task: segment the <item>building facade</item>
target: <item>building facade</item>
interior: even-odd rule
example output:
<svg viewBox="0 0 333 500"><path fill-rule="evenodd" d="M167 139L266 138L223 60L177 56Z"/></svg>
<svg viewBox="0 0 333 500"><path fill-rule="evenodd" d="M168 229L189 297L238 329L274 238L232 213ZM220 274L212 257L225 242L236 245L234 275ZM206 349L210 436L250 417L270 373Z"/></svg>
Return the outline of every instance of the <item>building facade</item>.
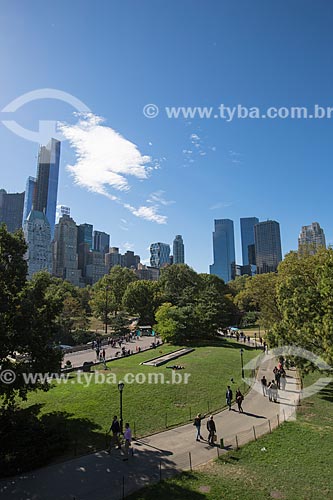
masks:
<svg viewBox="0 0 333 500"><path fill-rule="evenodd" d="M0 224L5 223L9 232L13 233L22 227L23 212L24 204L24 199L25 193L7 193L7 191L1 188L0 193Z"/></svg>
<svg viewBox="0 0 333 500"><path fill-rule="evenodd" d="M28 278L31 279L34 274L39 271L44 270L50 273L52 272L52 257L50 224L44 213L33 210L29 213L28 217L24 223L24 234L28 249L25 257L28 265Z"/></svg>
<svg viewBox="0 0 333 500"><path fill-rule="evenodd" d="M255 248L256 258L257 274L262 274L272 272L276 272L279 263L282 259L281 241L280 232L280 226L278 222L269 220L267 221L258 223L254 226L255 238Z"/></svg>
<svg viewBox="0 0 333 500"><path fill-rule="evenodd" d="M181 235L176 235L174 240L173 243L173 264L181 264L185 263L184 246L183 240Z"/></svg>
<svg viewBox="0 0 333 500"><path fill-rule="evenodd" d="M241 234L242 256L242 266L255 265L255 245L254 226L259 223L259 219L255 217L248 217L246 218L241 218L240 221Z"/></svg>
<svg viewBox="0 0 333 500"><path fill-rule="evenodd" d="M155 243L150 244L150 261L151 267L157 268L161 268L165 265L169 265L170 263L170 245L164 243L159 242Z"/></svg>
<svg viewBox="0 0 333 500"><path fill-rule="evenodd" d="M93 250L103 253L104 255L108 253L109 252L110 244L110 235L104 232L100 231L93 231Z"/></svg>
<svg viewBox="0 0 333 500"><path fill-rule="evenodd" d="M160 273L160 269L149 266L144 265L140 263L139 263L137 268L135 271L135 273L138 278L138 279L143 280L157 281L159 278Z"/></svg>
<svg viewBox="0 0 333 500"><path fill-rule="evenodd" d="M22 224L22 228L24 225L24 223L27 219L32 209L36 186L37 184L36 178L30 176L27 180L26 185L24 201L23 217Z"/></svg>
<svg viewBox="0 0 333 500"><path fill-rule="evenodd" d="M219 219L214 221L215 227L213 234L213 263L210 267L210 274L214 274L223 279L225 283L226 283L234 279L236 270L235 265L235 253L234 230L234 225L232 220L228 219Z"/></svg>
<svg viewBox="0 0 333 500"><path fill-rule="evenodd" d="M36 183L33 195L33 210L41 212L45 214L50 225L51 232L51 236L53 239L56 213L59 172L60 152L60 142L55 139L51 139L47 146L41 146L39 151Z"/></svg>
<svg viewBox="0 0 333 500"><path fill-rule="evenodd" d="M64 215L59 219L59 223L55 227L53 247L53 274L58 277L70 282L76 286L82 286L82 276L81 271L78 266L77 240L78 230L75 222L69 215Z"/></svg>
<svg viewBox="0 0 333 500"><path fill-rule="evenodd" d="M87 258L87 263L85 267L85 283L91 285L95 284L98 281L106 274L106 269L104 259L104 253L93 250L88 253Z"/></svg>
<svg viewBox="0 0 333 500"><path fill-rule="evenodd" d="M298 248L299 252L308 252L313 255L320 247L326 247L326 242L325 235L323 230L318 222L313 222L312 224L307 226L303 226L299 235L298 242Z"/></svg>

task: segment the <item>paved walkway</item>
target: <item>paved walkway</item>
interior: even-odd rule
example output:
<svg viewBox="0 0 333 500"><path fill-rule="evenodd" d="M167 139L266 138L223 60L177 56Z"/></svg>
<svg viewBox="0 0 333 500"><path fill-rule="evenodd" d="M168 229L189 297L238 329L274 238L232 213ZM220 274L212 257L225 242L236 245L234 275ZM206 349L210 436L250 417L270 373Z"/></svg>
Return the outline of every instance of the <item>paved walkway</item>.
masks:
<svg viewBox="0 0 333 500"><path fill-rule="evenodd" d="M77 368L82 366L85 361L90 362L88 361L97 362L96 350L90 348L88 349L64 354L63 367L66 361L71 361L73 367ZM148 349L150 349L151 343L155 341L155 338L150 336L143 336L138 339L136 338L128 342L124 342L121 346L125 346L126 350L130 350L136 353L136 346L140 347L141 351ZM116 358L117 351L120 358L121 348L118 346L114 348L107 345L103 345L101 350L105 349L106 353L106 362ZM156 357L159 354L156 348L157 353L152 355L152 357Z"/></svg>
<svg viewBox="0 0 333 500"><path fill-rule="evenodd" d="M211 448L206 441L195 442L195 428L192 423L133 442L134 455L126 463L122 459L122 451L115 450L111 456L104 451L82 457L60 464L53 465L0 482L0 498L16 500L117 500L123 498L123 492L127 495L145 485L173 474L178 471L190 468L190 455L193 466L204 463L217 456L218 452L224 452L216 448ZM237 439L239 445L254 439L254 437L268 432L285 419L294 418L299 392L294 371L288 371L286 391L279 391L279 403L271 403L262 394L260 383L256 382L243 402L244 414L239 414L234 405L231 411L226 410L214 415L219 440L223 436L225 446L234 445ZM257 375L257 382L265 373L267 380L273 380L272 370L276 361L262 355L265 360L261 365ZM207 437L206 421L203 421L202 436Z"/></svg>

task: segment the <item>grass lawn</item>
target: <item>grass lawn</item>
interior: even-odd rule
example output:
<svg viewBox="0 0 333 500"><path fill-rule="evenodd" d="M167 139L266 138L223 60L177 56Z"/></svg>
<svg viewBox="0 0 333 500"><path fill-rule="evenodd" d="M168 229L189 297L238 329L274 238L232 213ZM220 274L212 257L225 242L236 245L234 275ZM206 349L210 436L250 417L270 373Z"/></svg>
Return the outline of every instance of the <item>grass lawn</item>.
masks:
<svg viewBox="0 0 333 500"><path fill-rule="evenodd" d="M241 384L240 346L244 349L244 365L259 352L234 342L220 339L209 346L196 347L193 352L168 364L182 364L186 368L173 373L179 375L191 374L187 384L148 384L126 383L123 394L123 411L124 421L129 421L137 437L163 430L168 427L188 422L199 412L204 414L219 409L225 405L225 390L232 377L235 381L234 388ZM77 374L73 373L67 383L54 384L50 391L29 394L28 401L21 406L42 415L55 413L54 418L58 418L62 425L70 426L70 433L72 437L71 448L66 456L84 453L105 447L106 433L110 426L112 416L119 413L119 392L116 384L92 384L88 386L78 383ZM102 366L94 368L107 376L111 374L119 381L124 379L126 374L131 373L135 376L139 373L146 375L160 373L164 374L166 380L171 381L172 370L166 368L167 364L160 367L141 366L141 362L177 349L179 347L165 345L153 351L141 353L134 356L108 363L109 371L105 372Z"/></svg>
<svg viewBox="0 0 333 500"><path fill-rule="evenodd" d="M318 394L303 401L296 421L285 423L271 434L247 445L238 451L233 451L193 472L184 473L176 478L155 485L129 497L132 500L167 500L171 499L176 500L199 500L203 499L214 500L261 500L272 499L305 500L333 499L333 418L332 414L333 396L333 383ZM312 383L313 374L304 382Z"/></svg>

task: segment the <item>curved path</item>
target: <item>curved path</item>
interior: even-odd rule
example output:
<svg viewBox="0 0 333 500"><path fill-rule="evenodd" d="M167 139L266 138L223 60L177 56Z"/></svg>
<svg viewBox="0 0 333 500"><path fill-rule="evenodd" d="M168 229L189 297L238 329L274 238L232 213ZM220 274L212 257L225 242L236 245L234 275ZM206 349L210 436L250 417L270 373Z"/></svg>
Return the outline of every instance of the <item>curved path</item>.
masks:
<svg viewBox="0 0 333 500"><path fill-rule="evenodd" d="M196 442L194 424L187 424L133 442L134 455L127 461L123 461L122 451L114 450L111 455L104 451L84 456L59 464L53 465L0 482L0 498L16 500L117 500L123 498L123 492L127 495L147 484L169 476L178 471L190 468L190 459L192 466L203 464L224 451L216 447L210 447L206 441ZM218 438L224 437L224 446L235 445L237 439L240 445L273 428L285 419L295 418L295 410L299 396L299 392L295 371L288 371L286 391L279 391L279 403L272 403L262 395L260 383L256 382L243 402L244 414L239 414L233 406L231 411L225 410L215 415ZM257 376L258 381L264 373L267 379L272 380L273 359L261 363ZM202 435L207 438L206 421L203 420Z"/></svg>

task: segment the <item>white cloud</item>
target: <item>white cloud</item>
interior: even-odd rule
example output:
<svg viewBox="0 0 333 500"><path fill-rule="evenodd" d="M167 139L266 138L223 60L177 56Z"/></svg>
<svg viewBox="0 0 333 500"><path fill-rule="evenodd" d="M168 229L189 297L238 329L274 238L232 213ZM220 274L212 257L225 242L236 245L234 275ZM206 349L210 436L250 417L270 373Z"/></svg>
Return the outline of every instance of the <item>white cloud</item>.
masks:
<svg viewBox="0 0 333 500"><path fill-rule="evenodd" d="M134 244L129 242L124 242L126 243L123 243L121 248L122 248L123 251L127 251L128 250L133 251L134 249Z"/></svg>
<svg viewBox="0 0 333 500"><path fill-rule="evenodd" d="M128 209L132 214L140 218L141 218L155 222L159 224L165 224L167 221L167 217L163 215L158 214L157 211L157 207L153 206L149 207L145 206L143 206L136 208L128 204L124 204L124 207Z"/></svg>
<svg viewBox="0 0 333 500"><path fill-rule="evenodd" d="M148 203L157 203L166 206L175 203L175 201L170 200L166 200L164 197L165 191L161 190L158 190L158 191L151 193L148 199L147 200Z"/></svg>
<svg viewBox="0 0 333 500"><path fill-rule="evenodd" d="M129 178L133 177L140 180L146 180L151 172L156 166L150 166L153 162L150 156L142 155L135 144L126 139L110 127L104 125L104 119L91 113L85 115L79 114L79 121L74 125L63 123L59 124L59 129L75 151L76 161L74 165L68 165L67 168L72 175L76 184L93 192L103 195L127 208L135 216L159 223L166 223L166 217L152 212L151 209L145 210L146 207L135 208L128 204L123 202L119 196L111 193L110 189L120 192L126 192L130 190Z"/></svg>
<svg viewBox="0 0 333 500"><path fill-rule="evenodd" d="M209 207L210 210L214 210L222 208L227 208L233 205L233 202L218 202Z"/></svg>

